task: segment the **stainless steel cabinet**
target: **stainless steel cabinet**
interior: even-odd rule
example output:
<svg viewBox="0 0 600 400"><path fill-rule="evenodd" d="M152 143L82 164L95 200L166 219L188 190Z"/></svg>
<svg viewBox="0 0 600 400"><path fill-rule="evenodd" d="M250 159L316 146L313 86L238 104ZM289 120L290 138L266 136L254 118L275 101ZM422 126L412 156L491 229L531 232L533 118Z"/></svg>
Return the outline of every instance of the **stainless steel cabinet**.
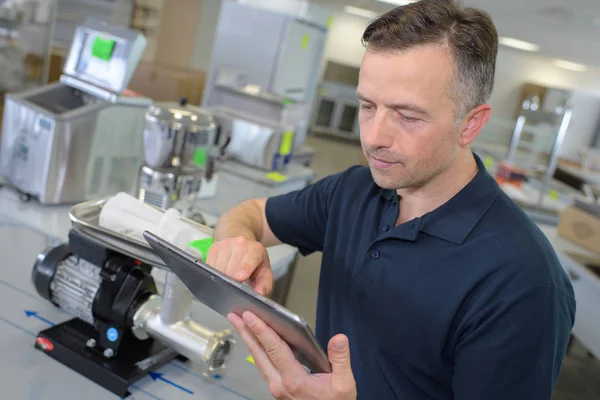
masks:
<svg viewBox="0 0 600 400"><path fill-rule="evenodd" d="M359 103L354 97L354 88L341 88L339 84L330 84L326 86L322 85L320 89L320 94L317 99L315 110L313 116L311 130L316 133L326 134L355 140L359 140L359 127L358 121Z"/></svg>

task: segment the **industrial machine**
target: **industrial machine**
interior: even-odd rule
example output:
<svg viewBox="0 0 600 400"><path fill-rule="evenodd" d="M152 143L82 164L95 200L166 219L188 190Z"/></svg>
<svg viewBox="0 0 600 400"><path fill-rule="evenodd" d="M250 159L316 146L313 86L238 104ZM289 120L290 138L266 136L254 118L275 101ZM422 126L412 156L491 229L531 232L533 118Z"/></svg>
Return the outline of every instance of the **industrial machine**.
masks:
<svg viewBox="0 0 600 400"><path fill-rule="evenodd" d="M131 193L134 189L142 159L142 139L144 112L151 103L150 99L125 92L128 83L144 51L146 40L143 35L133 30L110 26L94 20L87 20L77 29L59 82L17 94L8 94L5 99L0 166L1 172L10 184L27 196L37 197L42 204L74 203L122 191Z"/></svg>
<svg viewBox="0 0 600 400"><path fill-rule="evenodd" d="M37 336L35 346L43 352L121 397L127 396L130 385L176 357L183 356L199 366L204 377L211 379L224 374L227 360L235 343L230 331L215 332L195 322L191 316L192 295L173 273L168 273L161 296L151 272L153 268L166 268L163 261L139 238L131 230L139 221L146 221L146 226L165 235L175 242L184 237L210 236L206 228L175 215L138 202L135 198L122 193L114 197L78 204L71 209L71 217L73 224L68 243L51 248L38 256L32 274L34 286L41 296L75 317L70 320L42 331ZM129 224L127 229L110 229L102 225ZM152 225L152 217L163 225ZM105 209L113 215L101 216Z"/></svg>
<svg viewBox="0 0 600 400"><path fill-rule="evenodd" d="M222 2L218 23L212 48L211 63L208 74L202 104L204 108L226 107L277 123L294 126L294 137L292 149L299 148L305 141L328 29L332 17L329 11L310 2L286 1L241 0Z"/></svg>
<svg viewBox="0 0 600 400"><path fill-rule="evenodd" d="M186 99L181 99L179 103L159 103L150 107L146 113L143 145L144 149L144 163L140 169L137 193L140 200L164 209L170 208L176 201L189 195L198 192L202 185L203 180L210 181L214 171L215 155L213 151L219 143L220 138L217 131L217 126L211 114L200 108L188 105Z"/></svg>
<svg viewBox="0 0 600 400"><path fill-rule="evenodd" d="M280 171L285 169L286 165L290 162L294 135L294 126L284 125L225 107L216 107L210 110L219 125L221 133L229 138L227 149L227 158L234 160L250 167L268 171Z"/></svg>

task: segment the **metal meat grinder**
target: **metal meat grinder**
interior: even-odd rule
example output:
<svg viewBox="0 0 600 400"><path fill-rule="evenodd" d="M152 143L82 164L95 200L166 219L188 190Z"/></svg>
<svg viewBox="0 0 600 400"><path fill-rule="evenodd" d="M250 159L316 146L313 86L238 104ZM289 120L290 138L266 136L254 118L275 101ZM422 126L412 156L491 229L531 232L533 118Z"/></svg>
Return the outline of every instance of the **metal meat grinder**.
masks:
<svg viewBox="0 0 600 400"><path fill-rule="evenodd" d="M184 97L179 103L158 103L150 107L146 113L143 145L145 160L140 172L137 194L140 201L165 209L170 208L176 201L198 192L203 182L211 180L214 172L215 154L218 148L220 138L217 125L211 114L200 108L188 105Z"/></svg>
<svg viewBox="0 0 600 400"><path fill-rule="evenodd" d="M109 198L78 204L72 208L70 216L73 224L68 243L51 248L38 256L33 269L32 279L38 294L75 318L42 331L37 336L35 346L46 354L121 397L127 397L130 385L177 357L192 360L207 380L225 374L226 364L235 343L230 330L215 332L195 322L191 315L193 296L174 274L167 273L161 296L151 272L153 268L167 268L148 246L125 233L107 229L99 224L100 215ZM189 223L196 229L208 229L191 221L182 219L182 223Z"/></svg>

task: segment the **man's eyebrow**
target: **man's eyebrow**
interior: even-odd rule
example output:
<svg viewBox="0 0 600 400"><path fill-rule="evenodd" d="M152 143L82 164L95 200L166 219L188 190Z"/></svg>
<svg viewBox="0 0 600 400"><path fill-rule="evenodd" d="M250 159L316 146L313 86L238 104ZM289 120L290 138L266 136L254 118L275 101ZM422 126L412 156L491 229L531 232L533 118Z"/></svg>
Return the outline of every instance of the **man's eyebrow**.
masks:
<svg viewBox="0 0 600 400"><path fill-rule="evenodd" d="M366 101L367 102L371 102L372 104L372 101L370 100L365 96L359 92L356 92L356 96L358 100Z"/></svg>
<svg viewBox="0 0 600 400"><path fill-rule="evenodd" d="M428 117L430 115L427 111L420 107L414 104L409 104L401 103L399 104L392 104L386 105L387 107L398 110L405 110L414 112Z"/></svg>
<svg viewBox="0 0 600 400"><path fill-rule="evenodd" d="M415 112L424 116L429 117L429 113L422 108L414 104L406 103L399 103L395 104L387 104L386 107L398 110L403 110ZM371 103L375 103L359 92L357 92L356 95L359 100Z"/></svg>

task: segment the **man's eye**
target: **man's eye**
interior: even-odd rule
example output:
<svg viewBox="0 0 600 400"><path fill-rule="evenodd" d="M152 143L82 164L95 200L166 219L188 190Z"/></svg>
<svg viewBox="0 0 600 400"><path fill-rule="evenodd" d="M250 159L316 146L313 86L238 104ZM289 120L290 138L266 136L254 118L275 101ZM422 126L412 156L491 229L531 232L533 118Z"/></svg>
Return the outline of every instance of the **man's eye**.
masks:
<svg viewBox="0 0 600 400"><path fill-rule="evenodd" d="M401 115L401 118L405 121L410 123L414 123L420 121L418 118L414 118L403 115Z"/></svg>
<svg viewBox="0 0 600 400"><path fill-rule="evenodd" d="M361 110L370 112L371 111L375 108L374 107L370 105L363 104L362 106L361 104Z"/></svg>

